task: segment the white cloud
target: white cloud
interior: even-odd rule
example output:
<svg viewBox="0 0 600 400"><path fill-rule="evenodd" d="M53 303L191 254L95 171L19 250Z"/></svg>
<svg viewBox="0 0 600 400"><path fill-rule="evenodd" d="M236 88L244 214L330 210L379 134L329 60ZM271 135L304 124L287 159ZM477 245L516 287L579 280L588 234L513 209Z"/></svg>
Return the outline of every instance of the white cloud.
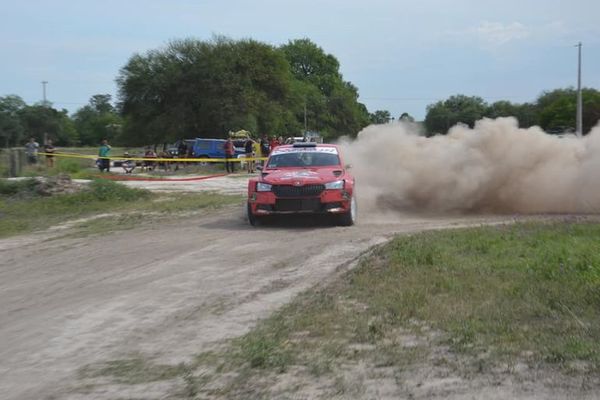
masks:
<svg viewBox="0 0 600 400"><path fill-rule="evenodd" d="M531 30L519 22L513 22L509 24L505 24L497 22L482 21L477 27L470 29L468 33L474 36L478 39L486 43L497 46L503 45L509 42L525 38L531 35Z"/></svg>

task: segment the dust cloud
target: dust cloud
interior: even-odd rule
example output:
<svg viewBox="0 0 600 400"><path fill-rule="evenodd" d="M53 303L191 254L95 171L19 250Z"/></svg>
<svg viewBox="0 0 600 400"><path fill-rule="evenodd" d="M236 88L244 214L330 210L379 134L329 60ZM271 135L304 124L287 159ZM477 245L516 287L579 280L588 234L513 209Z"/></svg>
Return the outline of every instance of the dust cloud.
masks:
<svg viewBox="0 0 600 400"><path fill-rule="evenodd" d="M360 132L356 140L341 142L347 163L352 164L352 172L356 178L359 207L364 211L413 211L436 212L512 213L600 213L600 124L582 139L571 136L560 137L547 134L538 127L520 129L515 118L500 118L479 120L473 129L460 125L452 128L446 136L425 137L419 134L417 125L401 123L369 126Z"/></svg>

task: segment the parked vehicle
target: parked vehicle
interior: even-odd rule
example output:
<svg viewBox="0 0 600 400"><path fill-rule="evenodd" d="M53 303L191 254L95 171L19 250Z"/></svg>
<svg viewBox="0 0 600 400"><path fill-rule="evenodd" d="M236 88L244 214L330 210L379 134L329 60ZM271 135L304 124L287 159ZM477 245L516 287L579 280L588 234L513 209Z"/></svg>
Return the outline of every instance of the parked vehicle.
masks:
<svg viewBox="0 0 600 400"><path fill-rule="evenodd" d="M224 139L211 139L197 138L193 145L193 156L196 158L225 158L225 153L223 148L225 141Z"/></svg>
<svg viewBox="0 0 600 400"><path fill-rule="evenodd" d="M247 216L251 225L257 225L268 215L309 213L325 215L332 214L336 216L339 224L347 226L352 225L356 222L357 214L356 200L354 194L354 177L349 174L336 145L303 142L279 146L272 151L260 176L249 180L248 189Z"/></svg>
<svg viewBox="0 0 600 400"><path fill-rule="evenodd" d="M196 158L225 158L224 143L227 141L223 139L211 139L197 138L193 144L193 156ZM236 157L239 155L244 154L244 150L243 146L237 146L234 140L235 153Z"/></svg>
<svg viewBox="0 0 600 400"><path fill-rule="evenodd" d="M184 140L178 140L174 143L172 145L168 146L166 150L171 156L175 157L184 158L187 154L187 148L193 148L196 139L186 139ZM182 149L186 150L184 154L180 154Z"/></svg>

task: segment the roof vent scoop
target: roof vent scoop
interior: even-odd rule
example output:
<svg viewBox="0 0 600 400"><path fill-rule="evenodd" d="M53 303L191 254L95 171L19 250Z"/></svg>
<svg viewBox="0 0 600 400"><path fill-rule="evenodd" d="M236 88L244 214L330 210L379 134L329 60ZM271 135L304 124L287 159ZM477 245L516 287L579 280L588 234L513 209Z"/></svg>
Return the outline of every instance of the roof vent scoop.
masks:
<svg viewBox="0 0 600 400"><path fill-rule="evenodd" d="M334 169L333 174L335 177L340 177L338 176L342 175L342 171L340 170L335 170Z"/></svg>

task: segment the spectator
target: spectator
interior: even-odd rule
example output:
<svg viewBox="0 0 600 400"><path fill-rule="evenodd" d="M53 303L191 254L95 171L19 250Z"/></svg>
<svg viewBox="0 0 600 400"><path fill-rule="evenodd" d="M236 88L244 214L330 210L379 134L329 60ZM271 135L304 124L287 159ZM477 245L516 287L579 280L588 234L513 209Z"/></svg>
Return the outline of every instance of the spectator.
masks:
<svg viewBox="0 0 600 400"><path fill-rule="evenodd" d="M263 135L260 141L261 151L261 156L264 157L268 157L270 150L270 148L268 140L266 136L267 135Z"/></svg>
<svg viewBox="0 0 600 400"><path fill-rule="evenodd" d="M234 162L230 160L234 157L235 153L235 149L232 141L229 137L224 144L225 161L226 171L229 173L234 173L235 171Z"/></svg>
<svg viewBox="0 0 600 400"><path fill-rule="evenodd" d="M110 159L108 158L110 153L111 147L108 143L107 139L103 139L100 146L98 154L99 158L98 165L100 172L104 172L104 170L110 173Z"/></svg>
<svg viewBox="0 0 600 400"><path fill-rule="evenodd" d="M260 143L256 141L253 141L253 150L255 158L260 157L261 152L260 147ZM263 165L263 160L259 160L258 162L257 160L258 165Z"/></svg>
<svg viewBox="0 0 600 400"><path fill-rule="evenodd" d="M48 168L53 168L54 166L54 158L55 148L51 139L48 139L45 145L44 146L44 151L46 154L46 164Z"/></svg>
<svg viewBox="0 0 600 400"><path fill-rule="evenodd" d="M179 144L178 147L178 154L177 154L179 158L183 158L186 157L187 153L187 147L188 147L185 141L186 140L181 139Z"/></svg>
<svg viewBox="0 0 600 400"><path fill-rule="evenodd" d="M36 163L37 165L39 144L35 141L35 138L31 137L28 143L26 143L25 147L28 163L31 165L35 165Z"/></svg>
<svg viewBox="0 0 600 400"><path fill-rule="evenodd" d="M188 151L188 147L184 139L181 139L178 146L177 154L177 158L181 159L185 158L189 158L187 156ZM180 167L180 163L178 162L176 163L175 164L175 171L177 171ZM186 164L185 162L184 162L182 163L181 163L184 168Z"/></svg>
<svg viewBox="0 0 600 400"><path fill-rule="evenodd" d="M253 147L254 141L250 138L248 138L244 144L246 161L247 172L250 173L254 173L254 160L253 160L255 155L254 152L254 145Z"/></svg>
<svg viewBox="0 0 600 400"><path fill-rule="evenodd" d="M155 161L147 160L145 160L144 163L145 168L150 171L154 170L156 163ZM144 155L144 158L148 158L152 159L153 158L157 158L157 154L149 147L146 151Z"/></svg>
<svg viewBox="0 0 600 400"><path fill-rule="evenodd" d="M276 147L280 145L281 144L278 140L277 137L272 137L270 140L269 144L271 152L275 147Z"/></svg>
<svg viewBox="0 0 600 400"><path fill-rule="evenodd" d="M125 160L122 163L122 167L126 174L131 174L134 169L136 168L136 164L135 161L128 159L131 155L127 152L124 152L123 158L124 156Z"/></svg>
<svg viewBox="0 0 600 400"><path fill-rule="evenodd" d="M159 161L158 164L159 169L163 168L165 172L170 170L171 168L170 161ZM170 153L164 150L163 151L159 153L158 157L161 159L168 159L172 158Z"/></svg>

